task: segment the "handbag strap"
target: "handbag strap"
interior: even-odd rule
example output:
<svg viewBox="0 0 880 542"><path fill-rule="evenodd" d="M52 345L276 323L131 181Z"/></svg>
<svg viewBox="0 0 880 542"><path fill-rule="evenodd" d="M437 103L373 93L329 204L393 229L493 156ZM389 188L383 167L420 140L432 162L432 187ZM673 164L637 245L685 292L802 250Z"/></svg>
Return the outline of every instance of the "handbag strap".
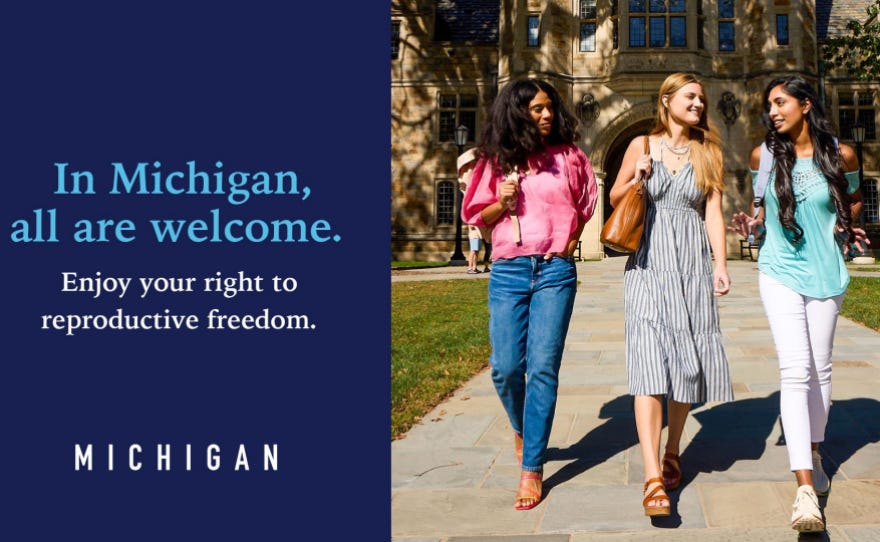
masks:
<svg viewBox="0 0 880 542"><path fill-rule="evenodd" d="M644 149L642 153L650 155L650 148L649 135L646 134L644 137ZM637 187L640 189L642 188L647 180L644 175L638 179Z"/></svg>

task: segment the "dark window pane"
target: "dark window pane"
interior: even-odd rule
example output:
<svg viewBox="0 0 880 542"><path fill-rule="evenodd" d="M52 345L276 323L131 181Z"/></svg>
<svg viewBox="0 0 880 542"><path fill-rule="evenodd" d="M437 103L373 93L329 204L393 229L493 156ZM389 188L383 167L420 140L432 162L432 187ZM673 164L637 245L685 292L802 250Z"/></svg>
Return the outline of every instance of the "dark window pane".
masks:
<svg viewBox="0 0 880 542"><path fill-rule="evenodd" d="M399 39L400 23L398 22L392 22L391 33L391 59L397 59L399 55L399 45L400 37Z"/></svg>
<svg viewBox="0 0 880 542"><path fill-rule="evenodd" d="M539 45L539 16L528 16L528 45L533 47Z"/></svg>
<svg viewBox="0 0 880 542"><path fill-rule="evenodd" d="M776 20L776 27L777 45L789 45L789 39L788 15L777 15Z"/></svg>
<svg viewBox="0 0 880 542"><path fill-rule="evenodd" d="M665 17L650 17L650 47L664 47L666 44L666 28L665 24L666 20Z"/></svg>
<svg viewBox="0 0 880 542"><path fill-rule="evenodd" d="M629 0L629 12L641 13L645 12L645 0Z"/></svg>
<svg viewBox="0 0 880 542"><path fill-rule="evenodd" d="M455 198L455 191L453 182L449 181L443 181L437 184L437 208L436 213L438 225L453 225L454 220Z"/></svg>
<svg viewBox="0 0 880 542"><path fill-rule="evenodd" d="M718 18L734 18L734 4L733 0L719 0L718 7Z"/></svg>
<svg viewBox="0 0 880 542"><path fill-rule="evenodd" d="M863 212L866 222L873 223L880 221L880 216L878 216L878 206L878 179L865 178L862 186L861 186L863 202Z"/></svg>
<svg viewBox="0 0 880 542"><path fill-rule="evenodd" d="M613 17L618 15L618 4L619 0L611 0L611 16Z"/></svg>
<svg viewBox="0 0 880 542"><path fill-rule="evenodd" d="M475 139L476 131L476 111L461 111L459 114L458 125L465 125L468 129L467 141L472 143Z"/></svg>
<svg viewBox="0 0 880 542"><path fill-rule="evenodd" d="M697 0L697 13L698 15L702 15L703 13L703 4L702 0Z"/></svg>
<svg viewBox="0 0 880 542"><path fill-rule="evenodd" d="M670 17L670 46L675 47L684 47L687 45L686 28L686 17Z"/></svg>
<svg viewBox="0 0 880 542"><path fill-rule="evenodd" d="M718 22L719 39L719 51L735 51L735 44L734 23L730 22Z"/></svg>
<svg viewBox="0 0 880 542"><path fill-rule="evenodd" d="M613 50L617 50L619 46L619 28L618 21L619 20L615 19L612 24L612 28Z"/></svg>
<svg viewBox="0 0 880 542"><path fill-rule="evenodd" d="M840 136L844 139L852 139L852 126L855 120L855 111L852 109L839 109L838 120L838 125L840 132Z"/></svg>
<svg viewBox="0 0 880 542"><path fill-rule="evenodd" d="M702 18L697 19L697 47L702 50L706 49L705 48L704 31L704 22Z"/></svg>
<svg viewBox="0 0 880 542"><path fill-rule="evenodd" d="M646 43L645 36L645 18L641 17L631 17L629 20L629 43L630 47L645 47Z"/></svg>
<svg viewBox="0 0 880 542"><path fill-rule="evenodd" d="M873 94L869 92L859 92L858 102L860 106L867 106L871 107L873 104Z"/></svg>
<svg viewBox="0 0 880 542"><path fill-rule="evenodd" d="M471 107L476 108L478 103L477 95L468 94L464 94L459 96L459 106L464 108L465 107Z"/></svg>
<svg viewBox="0 0 880 542"><path fill-rule="evenodd" d="M441 111L439 115L439 141L454 141L454 128L457 126L456 121L456 115L455 111Z"/></svg>
<svg viewBox="0 0 880 542"><path fill-rule="evenodd" d="M661 13L666 11L665 0L650 0L650 6L649 8L651 12L657 13Z"/></svg>
<svg viewBox="0 0 880 542"><path fill-rule="evenodd" d="M875 118L873 109L859 109L859 120L862 125L865 126L865 140L876 140L876 131Z"/></svg>
<svg viewBox="0 0 880 542"><path fill-rule="evenodd" d="M686 0L669 0L669 11L675 13L682 13L686 12Z"/></svg>
<svg viewBox="0 0 880 542"><path fill-rule="evenodd" d="M454 129L462 124L468 128L468 141L474 141L476 134L476 111L479 104L477 94L441 94L439 98L438 137L440 142L454 141Z"/></svg>
<svg viewBox="0 0 880 542"><path fill-rule="evenodd" d="M579 50L583 52L592 52L596 50L596 41L595 37L596 31L596 23L581 23L580 28L580 43Z"/></svg>
<svg viewBox="0 0 880 542"><path fill-rule="evenodd" d="M596 19L596 0L580 0L580 19Z"/></svg>

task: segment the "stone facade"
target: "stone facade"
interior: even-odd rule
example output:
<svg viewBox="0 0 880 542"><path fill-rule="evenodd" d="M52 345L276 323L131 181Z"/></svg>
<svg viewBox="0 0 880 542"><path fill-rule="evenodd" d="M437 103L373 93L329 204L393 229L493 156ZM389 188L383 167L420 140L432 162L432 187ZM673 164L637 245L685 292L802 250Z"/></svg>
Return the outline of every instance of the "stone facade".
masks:
<svg viewBox="0 0 880 542"><path fill-rule="evenodd" d="M440 96L463 94L477 97L476 128L478 132L497 89L513 78L540 77L551 82L581 119L579 146L589 155L600 183L600 206L582 235L582 258L602 258L606 253L598 238L601 226L610 210L607 194L629 141L653 126L658 89L665 76L675 71L696 72L706 86L710 119L720 131L725 147L725 214L748 208L752 195L748 164L749 153L765 134L760 122L763 86L774 77L791 72L802 74L824 92L833 119L837 118L840 95L855 92L871 94L875 127L880 125L880 84L857 82L834 72L820 76L819 52L822 33L839 27L841 18L866 2L819 2L820 22L815 2L788 0L717 2L689 0L664 3L667 11L683 5L685 11L660 13L668 41L672 39L672 25L684 46L640 47L630 46L630 17L659 15L651 12L631 14L628 0L601 0L513 0L456 2L452 0L406 0L392 4L392 28L398 30L398 55L391 61L392 163L392 255L393 259L446 261L453 252L454 224L438 224L438 186L450 181L456 179L455 160L459 150L453 141L440 141ZM865 181L880 178L880 149L875 135L863 146ZM777 43L777 15L788 16L788 45ZM595 25L594 41L581 52L581 24ZM728 254L739 256L738 236L728 235ZM537 21L537 43L529 46L529 20ZM719 17L719 5L733 4L733 18ZM722 38L718 21L733 29L733 40ZM497 5L495 33L486 18ZM468 148L479 135L471 133ZM842 141L850 143L848 134L841 134Z"/></svg>

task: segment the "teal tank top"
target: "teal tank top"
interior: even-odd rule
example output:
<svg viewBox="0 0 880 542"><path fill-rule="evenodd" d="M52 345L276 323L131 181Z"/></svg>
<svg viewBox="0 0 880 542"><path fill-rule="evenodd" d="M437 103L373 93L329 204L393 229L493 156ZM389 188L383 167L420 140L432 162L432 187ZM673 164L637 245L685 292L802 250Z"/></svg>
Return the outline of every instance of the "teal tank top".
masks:
<svg viewBox="0 0 880 542"><path fill-rule="evenodd" d="M793 234L782 227L778 217L779 203L775 189L775 168L771 173L764 199L766 232L759 252L758 269L801 295L816 298L829 298L845 293L850 279L842 255L842 249L835 237L836 213L826 179L812 158L797 158L792 171L793 189L796 201L795 220L803 230L803 237L796 243L792 243ZM858 171L844 173L848 183L848 193L852 194L859 188ZM754 187L758 172L753 170L752 174Z"/></svg>

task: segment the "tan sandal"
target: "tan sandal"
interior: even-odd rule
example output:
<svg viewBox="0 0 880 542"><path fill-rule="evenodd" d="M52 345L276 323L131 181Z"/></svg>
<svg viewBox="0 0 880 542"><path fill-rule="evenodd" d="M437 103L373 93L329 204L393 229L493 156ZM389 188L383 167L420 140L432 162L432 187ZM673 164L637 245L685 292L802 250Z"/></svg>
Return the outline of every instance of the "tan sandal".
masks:
<svg viewBox="0 0 880 542"><path fill-rule="evenodd" d="M680 486L682 479L682 473L680 465L680 459L679 455L670 452L666 452L663 458L662 467L662 476L665 489L671 491L676 489Z"/></svg>
<svg viewBox="0 0 880 542"><path fill-rule="evenodd" d="M648 502L655 502L665 500L669 502L669 498L663 485L661 477L654 477L645 482L644 490L646 493L643 502L643 506L646 516L669 516L672 512L669 504L665 506L649 506ZM653 485L655 487L648 493L648 488Z"/></svg>
<svg viewBox="0 0 880 542"><path fill-rule="evenodd" d="M535 507L541 502L542 494L542 473L538 472L523 471L521 474L520 483L516 497L514 509L519 510L528 510ZM537 480L537 491L530 482L533 480Z"/></svg>

